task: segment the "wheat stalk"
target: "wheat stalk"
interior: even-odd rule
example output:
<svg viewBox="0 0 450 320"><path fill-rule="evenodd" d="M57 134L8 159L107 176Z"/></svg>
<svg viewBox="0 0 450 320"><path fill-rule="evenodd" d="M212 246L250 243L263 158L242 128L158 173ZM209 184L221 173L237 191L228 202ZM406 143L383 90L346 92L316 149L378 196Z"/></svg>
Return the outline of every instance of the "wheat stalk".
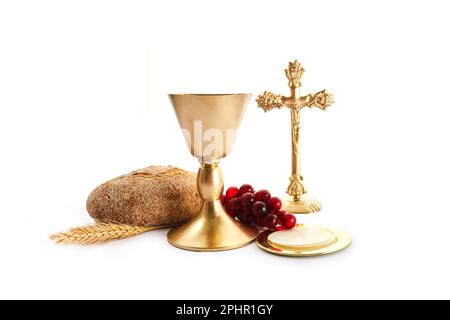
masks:
<svg viewBox="0 0 450 320"><path fill-rule="evenodd" d="M50 236L50 239L59 244L69 244L92 245L108 242L114 240L124 239L139 235L152 230L160 228L160 226L146 227L128 225L111 222L102 222L96 221L96 224L87 226L72 228L69 231L61 233L57 233Z"/></svg>

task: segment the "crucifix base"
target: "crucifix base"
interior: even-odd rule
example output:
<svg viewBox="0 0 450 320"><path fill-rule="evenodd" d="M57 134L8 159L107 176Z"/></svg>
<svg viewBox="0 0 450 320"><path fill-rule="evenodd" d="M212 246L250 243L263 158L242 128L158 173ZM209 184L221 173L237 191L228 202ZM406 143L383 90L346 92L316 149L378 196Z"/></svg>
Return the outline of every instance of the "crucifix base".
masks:
<svg viewBox="0 0 450 320"><path fill-rule="evenodd" d="M321 210L322 205L319 201L315 199L310 197L309 195L305 193L300 196L298 200L294 200L294 198L290 196L283 201L283 208L286 212L296 214L309 214L317 212Z"/></svg>

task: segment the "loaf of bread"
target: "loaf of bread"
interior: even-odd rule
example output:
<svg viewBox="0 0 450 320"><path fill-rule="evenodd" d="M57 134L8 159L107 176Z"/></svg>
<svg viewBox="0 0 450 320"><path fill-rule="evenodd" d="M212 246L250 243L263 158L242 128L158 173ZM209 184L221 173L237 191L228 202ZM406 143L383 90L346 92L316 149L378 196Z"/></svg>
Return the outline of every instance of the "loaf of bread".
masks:
<svg viewBox="0 0 450 320"><path fill-rule="evenodd" d="M91 217L99 221L106 221L138 226L161 226L175 224L187 221L195 216L199 211L202 201L198 193L196 183L196 175L178 168L169 166L150 166L113 179L104 183L93 190L87 200L87 210Z"/></svg>

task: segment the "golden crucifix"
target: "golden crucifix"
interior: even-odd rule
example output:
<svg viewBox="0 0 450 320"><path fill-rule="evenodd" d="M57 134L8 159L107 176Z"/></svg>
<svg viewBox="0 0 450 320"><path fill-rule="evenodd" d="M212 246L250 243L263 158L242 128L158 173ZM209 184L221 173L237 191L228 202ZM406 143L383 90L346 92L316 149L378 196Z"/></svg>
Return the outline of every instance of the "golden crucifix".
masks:
<svg viewBox="0 0 450 320"><path fill-rule="evenodd" d="M304 107L316 107L325 110L334 102L332 95L324 90L304 96L300 96L301 80L304 72L303 68L297 60L293 62L289 62L289 65L285 72L288 79L291 95L287 97L266 91L257 98L256 102L265 112L277 108L286 107L291 110L291 128L292 150L292 174L290 178L290 183L287 192L290 197L289 200L284 202L284 209L291 213L310 213L319 211L322 205L316 200L309 197L303 183L303 176L301 175L300 154L300 110Z"/></svg>

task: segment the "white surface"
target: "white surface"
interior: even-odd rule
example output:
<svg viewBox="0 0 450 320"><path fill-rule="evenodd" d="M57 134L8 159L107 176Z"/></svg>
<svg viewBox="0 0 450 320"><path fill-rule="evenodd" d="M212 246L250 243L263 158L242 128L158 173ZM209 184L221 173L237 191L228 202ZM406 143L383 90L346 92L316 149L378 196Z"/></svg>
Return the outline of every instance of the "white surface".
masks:
<svg viewBox="0 0 450 320"><path fill-rule="evenodd" d="M0 298L450 298L449 199L449 106L448 94L450 67L448 2L444 1L254 1L141 1L1 1L0 6L0 101L1 167ZM133 239L91 248L55 246L47 238L50 233L90 222L83 204L89 192L102 181L149 164L174 164L194 171L198 164L188 153L167 97L166 92L248 91L257 94L265 90L288 93L283 68L295 57L305 66L304 93L327 88L335 94L336 103L328 111L304 110L302 132L303 169L308 190L325 204L323 212L303 218L303 222L347 228L353 236L354 244L342 253L319 258L295 259L272 256L252 245L236 251L214 253L192 253L173 248L166 242L165 231L155 231ZM221 163L227 185L248 182L282 195L290 169L289 111L278 110L265 114L251 100L232 154Z"/></svg>

